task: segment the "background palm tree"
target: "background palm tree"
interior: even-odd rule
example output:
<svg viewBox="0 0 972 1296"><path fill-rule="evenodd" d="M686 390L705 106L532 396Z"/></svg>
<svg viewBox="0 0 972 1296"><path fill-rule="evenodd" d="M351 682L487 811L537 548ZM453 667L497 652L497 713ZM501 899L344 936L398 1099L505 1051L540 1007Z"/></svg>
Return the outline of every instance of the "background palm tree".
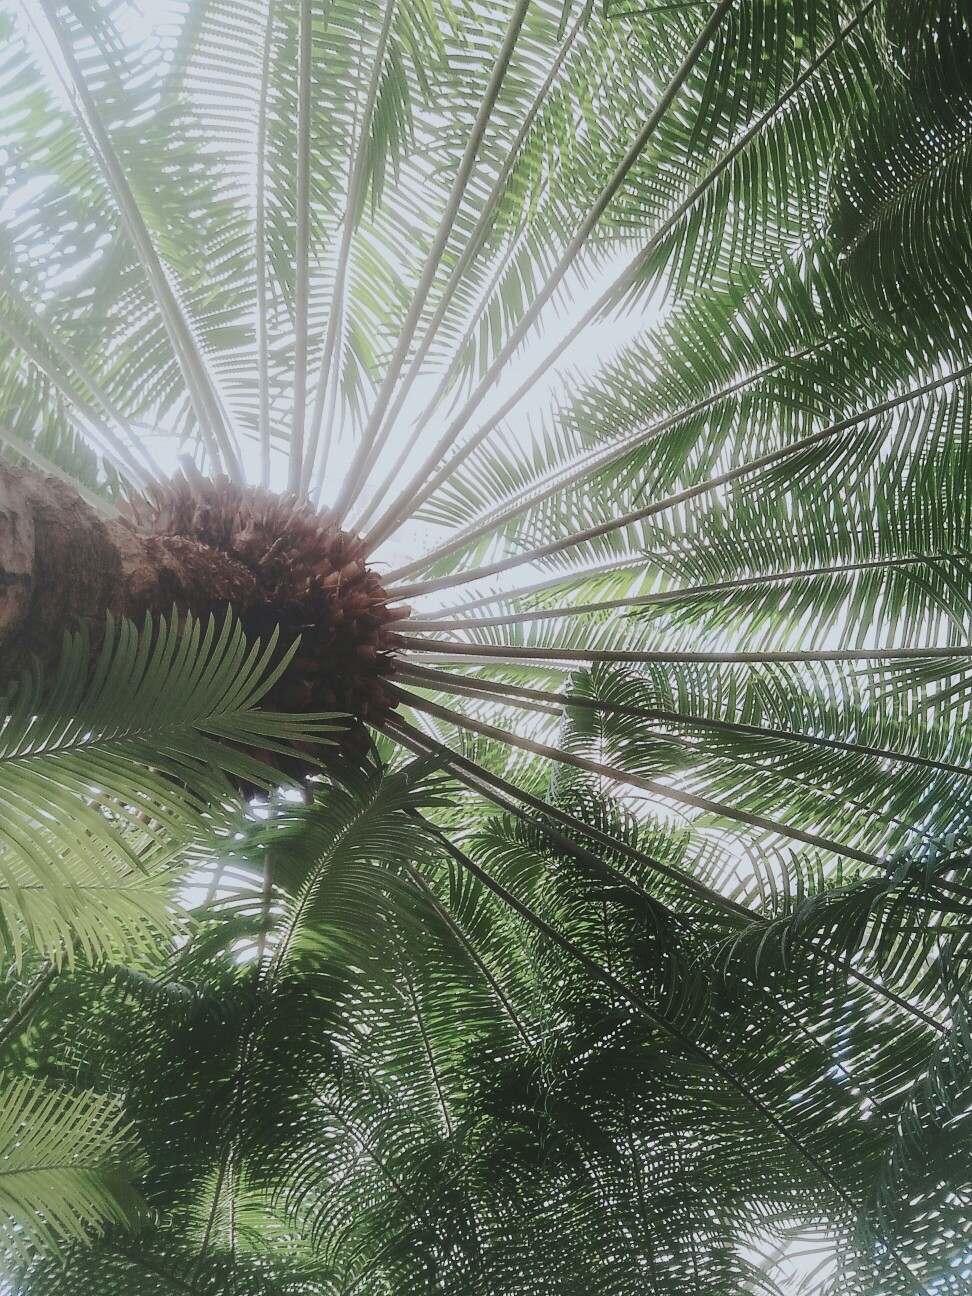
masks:
<svg viewBox="0 0 972 1296"><path fill-rule="evenodd" d="M0 250L0 640L7 691L0 740L0 934L5 946L0 1198L9 1281L19 1293L303 1293L962 1292L969 1288L969 957L970 403L972 24L960 0L735 0L595 5L567 0L170 0L145 15L130 0L30 0L3 6L4 225Z"/></svg>

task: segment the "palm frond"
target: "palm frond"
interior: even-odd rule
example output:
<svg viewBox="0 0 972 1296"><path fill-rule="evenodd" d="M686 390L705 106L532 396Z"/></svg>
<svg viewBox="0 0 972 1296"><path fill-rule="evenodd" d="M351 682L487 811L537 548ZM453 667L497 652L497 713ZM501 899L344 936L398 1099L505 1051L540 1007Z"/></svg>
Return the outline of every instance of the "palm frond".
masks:
<svg viewBox="0 0 972 1296"><path fill-rule="evenodd" d="M325 741L330 730L326 717L273 715L259 711L259 701L287 665L287 654L277 661L276 643L248 646L238 623L228 614L219 632L212 620L204 630L198 620L147 622L140 634L130 622L109 622L99 654L92 664L87 634L68 635L58 669L47 685L39 672L27 674L5 695L0 743L0 785L6 812L0 832L0 866L4 940L20 956L24 934L57 959L78 946L91 956L148 945L169 925L164 870L189 843L210 831L206 821L216 807L235 799L230 777L269 787L278 776L246 748L285 754L290 742Z"/></svg>
<svg viewBox="0 0 972 1296"><path fill-rule="evenodd" d="M36 1083L35 1079L5 1079L2 1086L2 1114L0 1118L0 1214L3 1218L2 1244L6 1270L29 1263L37 1252L56 1252L66 1244L82 1240L112 1224L131 1223L139 1214L139 1198L131 1183L134 1167L131 1133L116 1100L91 1093L75 1093Z"/></svg>

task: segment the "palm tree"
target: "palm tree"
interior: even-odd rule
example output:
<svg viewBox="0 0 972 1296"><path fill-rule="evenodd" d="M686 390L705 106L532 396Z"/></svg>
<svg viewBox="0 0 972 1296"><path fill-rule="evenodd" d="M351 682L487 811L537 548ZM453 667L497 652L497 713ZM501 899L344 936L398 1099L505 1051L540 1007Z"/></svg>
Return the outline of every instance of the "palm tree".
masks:
<svg viewBox="0 0 972 1296"><path fill-rule="evenodd" d="M970 1284L969 818L972 555L969 550L972 23L962 0L234 0L165 0L146 12L129 0L11 0L2 7L5 196L0 254L0 641L6 690L0 739L0 935L4 948L0 1213L10 1290L26 1295L451 1293L965 1292Z"/></svg>

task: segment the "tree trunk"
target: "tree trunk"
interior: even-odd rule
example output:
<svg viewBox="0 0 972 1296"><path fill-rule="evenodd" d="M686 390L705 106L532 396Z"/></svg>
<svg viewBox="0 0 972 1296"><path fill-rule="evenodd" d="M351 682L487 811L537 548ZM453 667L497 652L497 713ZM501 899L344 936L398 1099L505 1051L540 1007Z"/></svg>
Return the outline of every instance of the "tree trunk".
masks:
<svg viewBox="0 0 972 1296"><path fill-rule="evenodd" d="M407 610L386 608L387 596L377 576L365 566L362 543L291 497L231 485L227 480L178 477L123 506L118 519L102 516L65 483L24 468L0 463L0 676L10 680L35 657L48 672L60 655L65 631L86 626L94 647L101 641L108 613L141 623L148 612L155 616L190 611L198 617L222 616L231 605L249 635L266 638L279 626L283 648L301 638L300 650L271 697L272 706L289 711L338 710L360 719L379 720L393 703L383 684L400 641L390 628Z"/></svg>

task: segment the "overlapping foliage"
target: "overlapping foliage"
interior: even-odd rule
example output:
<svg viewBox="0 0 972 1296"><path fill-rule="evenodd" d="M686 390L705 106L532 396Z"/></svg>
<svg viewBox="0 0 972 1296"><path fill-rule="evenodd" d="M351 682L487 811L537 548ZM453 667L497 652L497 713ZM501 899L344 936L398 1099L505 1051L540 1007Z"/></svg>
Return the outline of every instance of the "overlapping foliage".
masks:
<svg viewBox="0 0 972 1296"><path fill-rule="evenodd" d="M960 0L719 0L697 5L536 0L171 0L146 24L126 0L4 6L0 101L7 131L0 271L0 438L8 455L77 480L97 508L158 475L176 447L208 470L290 486L363 534L391 597L413 604L395 674L397 706L361 763L329 754L303 800L277 789L258 753L329 736L326 719L260 713L278 658L226 626L115 627L96 660L71 638L57 679L11 684L0 739L4 1096L0 1188L7 1270L22 1296L457 1293L967 1292L970 1075L969 979L972 599L969 306L972 29Z"/></svg>

